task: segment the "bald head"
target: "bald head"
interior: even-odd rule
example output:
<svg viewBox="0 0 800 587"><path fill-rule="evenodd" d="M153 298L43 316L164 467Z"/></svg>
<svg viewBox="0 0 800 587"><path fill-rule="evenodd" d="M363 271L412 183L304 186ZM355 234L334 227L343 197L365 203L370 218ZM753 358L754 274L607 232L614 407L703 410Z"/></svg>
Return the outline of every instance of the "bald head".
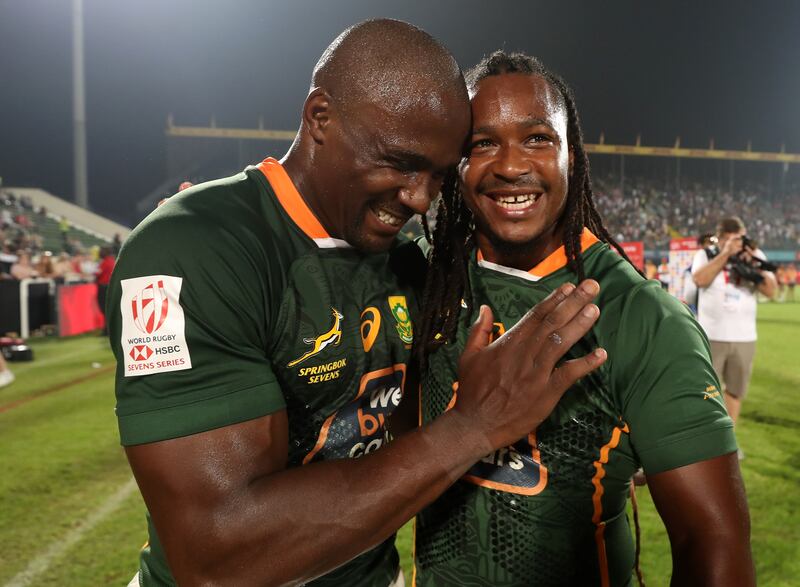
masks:
<svg viewBox="0 0 800 587"><path fill-rule="evenodd" d="M409 216L426 213L432 199L438 194L443 180L458 165L471 120L469 100L462 74L452 55L428 34L406 23L383 19L361 23L346 30L324 52L313 72L311 89L304 103L299 132L284 160L284 166L301 194L328 233L365 252L386 251Z"/></svg>
<svg viewBox="0 0 800 587"><path fill-rule="evenodd" d="M311 87L323 89L341 109L346 111L364 104L377 104L388 111L399 114L420 106L436 109L441 108L443 96L467 98L462 73L454 58L442 45L426 32L405 22L388 19L378 19L359 23L347 29L333 41L321 56L313 71Z"/></svg>

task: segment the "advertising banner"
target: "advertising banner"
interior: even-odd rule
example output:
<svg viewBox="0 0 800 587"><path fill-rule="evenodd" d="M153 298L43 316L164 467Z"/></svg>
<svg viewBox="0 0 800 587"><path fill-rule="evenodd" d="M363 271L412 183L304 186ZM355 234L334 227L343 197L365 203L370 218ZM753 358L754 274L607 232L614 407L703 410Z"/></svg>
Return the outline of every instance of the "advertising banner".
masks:
<svg viewBox="0 0 800 587"><path fill-rule="evenodd" d="M102 328L104 324L104 319L97 302L97 286L93 283L83 283L85 284L64 285L57 288L57 296L59 323L59 336L67 336L80 334Z"/></svg>
<svg viewBox="0 0 800 587"><path fill-rule="evenodd" d="M696 305L696 287L691 277L691 267L694 256L698 248L697 238L692 237L670 239L669 268L667 283L669 293L691 306Z"/></svg>
<svg viewBox="0 0 800 587"><path fill-rule="evenodd" d="M634 265L636 267L640 270L644 271L644 243L641 241L632 241L628 242L622 242L620 244L627 255Z"/></svg>

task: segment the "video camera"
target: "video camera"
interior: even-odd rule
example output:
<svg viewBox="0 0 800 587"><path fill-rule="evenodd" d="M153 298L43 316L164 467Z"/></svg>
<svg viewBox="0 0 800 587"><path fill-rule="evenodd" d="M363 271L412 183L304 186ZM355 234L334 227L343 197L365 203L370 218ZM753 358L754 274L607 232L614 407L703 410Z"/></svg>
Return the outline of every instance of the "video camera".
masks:
<svg viewBox="0 0 800 587"><path fill-rule="evenodd" d="M755 255L756 247L755 242L746 235L741 236L743 247L742 251L729 258L730 268L731 272L738 276L741 280L748 281L756 285L760 284L765 280L761 271L769 271L773 272L777 270L777 266Z"/></svg>

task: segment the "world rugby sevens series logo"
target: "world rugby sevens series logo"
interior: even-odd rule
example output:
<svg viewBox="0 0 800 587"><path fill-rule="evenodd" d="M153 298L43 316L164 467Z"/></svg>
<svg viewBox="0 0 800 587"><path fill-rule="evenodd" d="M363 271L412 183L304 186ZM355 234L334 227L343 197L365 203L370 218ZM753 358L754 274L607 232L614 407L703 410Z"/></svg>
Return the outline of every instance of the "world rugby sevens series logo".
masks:
<svg viewBox="0 0 800 587"><path fill-rule="evenodd" d="M169 307L168 298L164 288L163 279L157 282L151 283L142 289L131 301L133 321L138 330L146 334L151 334L157 331L163 324L167 316Z"/></svg>

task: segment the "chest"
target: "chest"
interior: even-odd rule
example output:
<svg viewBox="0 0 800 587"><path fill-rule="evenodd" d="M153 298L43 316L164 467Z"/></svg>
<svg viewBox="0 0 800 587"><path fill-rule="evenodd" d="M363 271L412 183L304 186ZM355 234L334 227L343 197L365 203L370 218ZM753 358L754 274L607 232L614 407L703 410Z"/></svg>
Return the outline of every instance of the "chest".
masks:
<svg viewBox="0 0 800 587"><path fill-rule="evenodd" d="M598 470L596 465L613 444L615 449L627 448L628 435L623 433L622 406L612 386L607 368L602 368L575 383L564 395L551 414L539 428L512 446L496 451L475 465L467 476L467 480L479 485L504 489L511 493L534 496L539 500L555 495L570 495L579 500L592 495L594 488L592 481ZM452 396L452 382L457 378L456 367L459 353L466 341L470 324L477 319L477 309L484 303L491 308L494 316L494 336L499 336L511 328L535 305L544 299L559 284L509 284L507 280L480 279L473 279L473 293L470 308L461 308L464 315L454 344L446 345L431 362L432 369L426 382L422 405L425 418L432 419L445 410ZM585 355L600 345L601 332L593 330L569 350L565 360ZM626 470L619 475L625 483L630 476ZM523 353L519 360L527 360Z"/></svg>
<svg viewBox="0 0 800 587"><path fill-rule="evenodd" d="M384 263L366 260L357 256L310 255L297 260L289 270L274 329L280 336L274 336L269 354L286 400L293 456L307 461L311 458L341 458L357 456L378 448L385 437L385 421L400 402L413 335L412 314L415 310L412 290L400 285Z"/></svg>

